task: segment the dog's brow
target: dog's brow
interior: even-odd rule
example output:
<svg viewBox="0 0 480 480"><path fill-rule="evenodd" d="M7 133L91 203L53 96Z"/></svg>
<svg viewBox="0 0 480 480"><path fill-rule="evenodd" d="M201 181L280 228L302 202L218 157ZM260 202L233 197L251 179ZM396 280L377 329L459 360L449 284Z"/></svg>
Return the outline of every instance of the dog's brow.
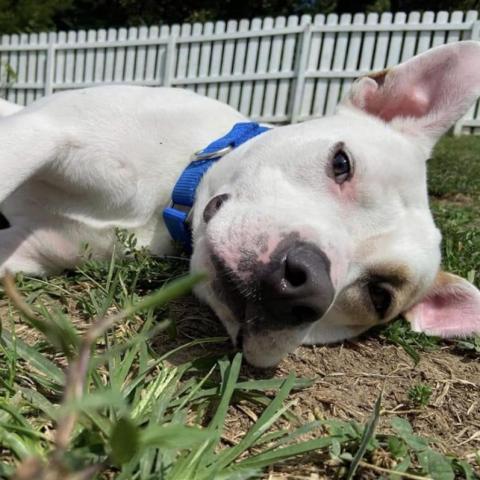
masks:
<svg viewBox="0 0 480 480"><path fill-rule="evenodd" d="M385 282L391 284L393 287L400 288L405 284L408 283L409 275L409 269L405 265L399 264L383 264L368 268L368 277L374 280Z"/></svg>
<svg viewBox="0 0 480 480"><path fill-rule="evenodd" d="M397 314L402 311L405 306L410 303L412 297L419 287L418 282L414 280L414 277L410 269L407 265L398 263L384 263L369 267L368 274L373 282L374 281L385 282L391 286L392 299L394 306L392 310Z"/></svg>
<svg viewBox="0 0 480 480"><path fill-rule="evenodd" d="M345 142L341 141L337 141L329 150L329 158L334 156L336 153L345 148Z"/></svg>

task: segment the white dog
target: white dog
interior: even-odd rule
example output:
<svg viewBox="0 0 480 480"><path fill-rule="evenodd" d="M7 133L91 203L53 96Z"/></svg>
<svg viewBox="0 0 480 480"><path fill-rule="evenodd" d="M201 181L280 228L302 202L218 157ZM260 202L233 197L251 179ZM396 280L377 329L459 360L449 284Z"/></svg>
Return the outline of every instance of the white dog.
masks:
<svg viewBox="0 0 480 480"><path fill-rule="evenodd" d="M462 42L433 49L396 67L358 80L334 116L272 129L253 138L224 156L206 173L197 190L191 225L193 234L192 271L207 271L211 278L196 288L197 295L211 306L252 364L271 367L300 344L325 343L347 339L404 312L415 330L446 336L465 335L480 331L480 291L459 277L439 271L441 238L429 210L426 185L426 160L439 137L470 107L480 93L480 43ZM139 242L156 254L169 254L172 244L161 215L169 203L173 186L194 153L230 130L235 123L245 121L241 114L224 104L180 89L107 86L54 94L22 110L5 102L0 108L6 116L0 120L0 204L10 227L0 231L0 273L23 271L37 276L73 267L81 261L81 246L87 242L98 257L108 257L115 240L114 227L126 228L136 234Z"/></svg>

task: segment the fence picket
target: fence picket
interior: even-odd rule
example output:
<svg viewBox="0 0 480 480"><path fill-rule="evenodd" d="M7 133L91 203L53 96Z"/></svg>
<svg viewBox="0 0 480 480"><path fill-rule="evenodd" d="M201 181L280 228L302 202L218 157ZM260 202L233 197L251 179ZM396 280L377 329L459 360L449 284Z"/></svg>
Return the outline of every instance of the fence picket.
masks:
<svg viewBox="0 0 480 480"><path fill-rule="evenodd" d="M125 47L119 47L115 49L115 60L114 75L113 82L120 82L124 81L124 76L125 54ZM120 28L117 32L117 40L122 41L127 39L128 32L126 28Z"/></svg>
<svg viewBox="0 0 480 480"><path fill-rule="evenodd" d="M220 40L213 42L211 56L210 65L209 76L216 77L220 76L221 72L222 64L222 53L224 48L225 40ZM217 83L213 83L207 86L207 96L214 98L218 98L219 84ZM225 22L221 21L217 21L214 26L214 30L215 34L221 34L225 32Z"/></svg>
<svg viewBox="0 0 480 480"><path fill-rule="evenodd" d="M369 72L373 67L373 56L375 49L376 35L375 31L372 30L365 32L364 37L363 43L361 49L361 54L360 59L359 70L363 72ZM372 27L378 25L378 13L369 13L367 16L367 20L366 25Z"/></svg>
<svg viewBox="0 0 480 480"><path fill-rule="evenodd" d="M85 68L84 61L85 63L85 50L80 49L76 51L75 65L74 74L74 83L79 84L83 82L83 76ZM86 31L82 30L77 32L77 43L84 43L86 40Z"/></svg>
<svg viewBox="0 0 480 480"><path fill-rule="evenodd" d="M476 105L473 106L463 119L456 123L460 126L460 132L462 129L463 123L466 123L468 128L468 125L474 125L471 130L468 130L469 133L480 132L480 100L477 100ZM461 39L465 39L467 38L479 41L480 39L480 23L478 19L479 12L475 10L473 11L468 11L465 17L465 21L473 24L473 29L469 32L464 31ZM464 34L468 33L468 35ZM465 118L467 119L465 122Z"/></svg>
<svg viewBox="0 0 480 480"><path fill-rule="evenodd" d="M292 82L291 79L280 79L278 86L278 94L275 109L275 115L281 122L281 118L286 120L290 118L288 110L291 86ZM296 34L287 34L284 38L283 52L280 70L281 73L292 73L296 42L297 38ZM287 28L294 28L298 26L298 16L289 16L287 20Z"/></svg>
<svg viewBox="0 0 480 480"><path fill-rule="evenodd" d="M339 32L335 40L334 56L332 66L332 71L339 73L339 79L335 78L330 80L328 96L326 104L326 114L328 115L333 113L339 101L341 85L341 74L344 70L344 66L345 62L348 43L348 32ZM351 24L351 14L342 14L339 21L339 25L347 25Z"/></svg>
<svg viewBox="0 0 480 480"><path fill-rule="evenodd" d="M146 48L146 46L138 46L136 53L135 65L134 80L139 81L145 78ZM138 37L140 40L144 40L148 38L149 29L145 26L141 26L138 31Z"/></svg>
<svg viewBox="0 0 480 480"><path fill-rule="evenodd" d="M236 40L235 56L233 70L233 75L238 75L243 74L244 63L247 47L247 37L243 38ZM230 93L229 104L234 108L238 109L240 105L240 100L242 85L240 82L233 82L231 86ZM245 19L241 19L239 24L238 31L246 33L249 29L249 21Z"/></svg>
<svg viewBox="0 0 480 480"><path fill-rule="evenodd" d="M27 82L27 67L28 69L27 60L27 52L24 50L19 52L18 57L18 68L17 73L18 81ZM26 89L21 91L17 92L16 99L16 103L24 105L26 104ZM23 45L28 44L28 34L20 34L19 39L19 43Z"/></svg>
<svg viewBox="0 0 480 480"><path fill-rule="evenodd" d="M180 33L180 25L173 25L170 27L165 25L160 28L160 38L164 43L158 47L157 66L157 77L160 81L160 85L171 86L171 81L176 68L176 62L169 58L169 51L171 54L171 47ZM154 85L159 85L156 81ZM168 43L168 42L170 42L170 49Z"/></svg>
<svg viewBox="0 0 480 480"><path fill-rule="evenodd" d="M114 47L110 47L106 49L105 56L105 65L104 76L106 82L113 82L114 78L116 49ZM117 29L109 28L107 34L107 41L114 42L117 38Z"/></svg>
<svg viewBox="0 0 480 480"><path fill-rule="evenodd" d="M294 75L293 86L290 100L291 104L290 111L290 119L292 123L299 122L302 99L305 83L305 74L308 61L308 50L311 40L311 19L310 15L302 15L300 25L303 27L298 36L296 48L296 56L294 64Z"/></svg>
<svg viewBox="0 0 480 480"><path fill-rule="evenodd" d="M229 75L233 73L233 63L235 52L235 40L226 40L223 47L223 52L222 65L220 75ZM221 83L219 86L218 95L218 99L223 102L228 103L229 97L230 87L228 83ZM231 20L227 22L226 32L228 33L237 32L237 20Z"/></svg>
<svg viewBox="0 0 480 480"><path fill-rule="evenodd" d="M26 91L25 105L28 105L35 101L38 96L38 89L35 87L39 84L36 80L36 72L38 60L38 55L33 51L29 51L27 59L27 67L28 71L26 80L27 84L33 86ZM32 33L29 35L28 42L30 44L34 44L38 43L38 33Z"/></svg>
<svg viewBox="0 0 480 480"><path fill-rule="evenodd" d="M18 74L18 51L11 51L8 60L8 65L12 72L15 72L15 76L19 75ZM8 93L7 100L17 103L17 98L20 92L13 89L9 89ZM15 46L19 44L19 34L12 34L10 37L10 45ZM19 77L18 79L19 83L21 80Z"/></svg>
<svg viewBox="0 0 480 480"><path fill-rule="evenodd" d="M313 31L310 42L310 49L308 53L308 59L306 67L307 75L311 72L315 72L317 69L321 52L322 38L323 34L319 31ZM307 77L305 80L303 94L299 114L301 118L311 115L312 111L312 105L314 94L316 79ZM314 17L313 22L314 27L319 27L323 25L325 21L325 17L323 14L319 14Z"/></svg>
<svg viewBox="0 0 480 480"><path fill-rule="evenodd" d="M54 84L60 84L65 83L64 70L65 70L66 52L65 50L60 50L55 53L55 73L53 77ZM57 40L62 43L66 43L67 38L67 34L64 30L57 33Z"/></svg>
<svg viewBox="0 0 480 480"><path fill-rule="evenodd" d="M448 32L447 31L447 36L446 43L449 43L454 42L460 40L461 33L460 30L453 30ZM463 12L461 11L454 11L451 15L449 20L453 23L461 23L463 19Z"/></svg>
<svg viewBox="0 0 480 480"><path fill-rule="evenodd" d="M1 90L2 97L7 98L9 94L9 90L8 85L9 85L8 72L8 50L4 50L0 52L0 76ZM3 34L1 36L1 44L7 47L10 43L10 39L9 35Z"/></svg>
<svg viewBox="0 0 480 480"><path fill-rule="evenodd" d="M209 71L210 61L212 50L212 42L202 42L200 48L200 59L198 69L198 78L207 78L209 75ZM214 25L212 22L208 22L203 25L203 35L211 35L214 30ZM198 94L206 95L206 86L207 85L203 84L198 85L196 90Z"/></svg>
<svg viewBox="0 0 480 480"><path fill-rule="evenodd" d="M266 80L265 89L263 112L262 118L266 121L274 121L276 96L277 98L278 81L274 79L272 80ZM268 72L276 75L280 70L282 53L283 37L279 35L272 38L271 49L269 57ZM286 17L277 17L274 21L274 28L283 28L286 24Z"/></svg>
<svg viewBox="0 0 480 480"><path fill-rule="evenodd" d="M259 45L259 37L254 34L262 29L262 20L258 18L254 18L251 22L250 29L252 35L248 43L245 68L244 73L249 74L254 74L255 72L257 58ZM253 85L253 81L245 81L242 87L242 93L239 111L245 115L250 116L251 112L251 108Z"/></svg>
<svg viewBox="0 0 480 480"><path fill-rule="evenodd" d="M420 31L417 50L415 53L422 53L427 50L431 47L432 35L432 31L428 29L434 23L435 19L435 15L433 12L425 11L422 17L422 27Z"/></svg>
<svg viewBox="0 0 480 480"><path fill-rule="evenodd" d="M67 34L67 44L72 47L65 51L65 66L64 81L68 84L72 84L74 80L75 64L75 53L74 46L76 42L77 36L76 31L69 31Z"/></svg>
<svg viewBox="0 0 480 480"><path fill-rule="evenodd" d="M87 49L85 55L85 60L84 83L90 84L94 82L95 58L95 49ZM97 31L95 30L88 30L87 37L87 43L93 43L96 41Z"/></svg>
<svg viewBox="0 0 480 480"><path fill-rule="evenodd" d="M415 49L418 37L418 33L414 31L407 31L405 34L404 43L401 58L402 62L415 55ZM408 17L407 24L418 24L420 21L420 12L410 12Z"/></svg>
<svg viewBox="0 0 480 480"><path fill-rule="evenodd" d="M55 45L57 41L57 34L54 32L48 32L48 43L46 60L45 69L45 86L44 91L45 95L51 95L54 91L54 79L56 64L56 53Z"/></svg>
<svg viewBox="0 0 480 480"><path fill-rule="evenodd" d="M335 32L328 32L324 34L322 51L320 59L319 70L320 73L325 72L330 72L332 63L335 44ZM325 115L327 106L328 96L329 78L320 78L317 82L314 103L315 106L314 111L316 115ZM328 14L326 21L326 25L336 25L338 22L338 16L335 14Z"/></svg>
<svg viewBox="0 0 480 480"><path fill-rule="evenodd" d="M177 62L176 79L183 79L187 78L187 70L189 53L190 45L187 43L181 43L178 48L178 52L177 56L178 60ZM182 24L180 30L180 38L188 36L191 34L191 24Z"/></svg>
<svg viewBox="0 0 480 480"><path fill-rule="evenodd" d="M478 21L479 11L473 10L466 12L465 17L465 23L473 26L467 30L463 30L460 39L463 40L473 40L480 41L480 22Z"/></svg>
<svg viewBox="0 0 480 480"><path fill-rule="evenodd" d="M345 67L345 72L353 72L357 70L361 51L362 33L360 32L352 32L350 36ZM349 78L345 78L342 85L341 98L343 99L349 90L353 80ZM353 25L361 25L365 23L365 15L362 13L356 13L353 18Z"/></svg>
<svg viewBox="0 0 480 480"><path fill-rule="evenodd" d="M95 49L94 64L94 76L93 80L96 84L102 82L104 77L105 61L105 48L99 48ZM107 38L107 31L104 29L99 29L97 32L97 41L101 42L105 42Z"/></svg>
<svg viewBox="0 0 480 480"><path fill-rule="evenodd" d="M446 32L441 30L433 32L432 47L435 47L446 43ZM435 25L443 25L448 23L449 17L449 13L445 11L439 11L436 16Z"/></svg>
<svg viewBox="0 0 480 480"><path fill-rule="evenodd" d="M397 64L401 61L401 52L404 34L404 32L400 31L394 31L391 35L387 58L386 66L390 67ZM403 12L399 12L394 15L393 23L397 25L404 25L406 21L406 14Z"/></svg>
<svg viewBox="0 0 480 480"><path fill-rule="evenodd" d="M199 72L200 54L200 43L194 41L194 42L189 44L190 48L187 75L187 79L193 79L197 78ZM203 24L199 23L193 23L192 34L194 36L201 36L203 27ZM196 91L196 86L194 83L190 88Z"/></svg>
<svg viewBox="0 0 480 480"><path fill-rule="evenodd" d="M386 31L380 31L377 36L376 43L375 53L373 61L373 70L376 71L383 70L386 66L388 47L390 37L390 33L387 29ZM382 26L391 25L392 23L393 16L391 12L383 12L380 18L380 22Z"/></svg>
<svg viewBox="0 0 480 480"><path fill-rule="evenodd" d="M123 81L130 82L134 79L136 52L137 47L133 46L131 47L127 47L126 50L125 64ZM128 37L127 35L128 40L137 40L138 30L136 27L130 27L128 30Z"/></svg>
<svg viewBox="0 0 480 480"><path fill-rule="evenodd" d="M457 134L462 133L470 124L474 124L477 118L477 126L478 124L478 119L480 119L480 114L479 107L480 103L478 100L466 113L460 121L455 125L454 129L454 133ZM478 12L474 11L471 11L466 13L466 19L473 22L477 20Z"/></svg>
<svg viewBox="0 0 480 480"><path fill-rule="evenodd" d="M156 64L158 49L161 47L152 45L146 48L145 71L145 81L152 81L159 78L156 75ZM148 35L148 39L158 39L159 35L159 26L153 26L149 28Z"/></svg>
<svg viewBox="0 0 480 480"><path fill-rule="evenodd" d="M265 91L265 81L256 81L253 86L252 107L251 106L250 116L256 119L261 118L262 114ZM255 73L267 73L271 46L271 37L265 36L260 39L256 68L255 69ZM274 23L273 18L269 17L263 19L262 30L272 30Z"/></svg>

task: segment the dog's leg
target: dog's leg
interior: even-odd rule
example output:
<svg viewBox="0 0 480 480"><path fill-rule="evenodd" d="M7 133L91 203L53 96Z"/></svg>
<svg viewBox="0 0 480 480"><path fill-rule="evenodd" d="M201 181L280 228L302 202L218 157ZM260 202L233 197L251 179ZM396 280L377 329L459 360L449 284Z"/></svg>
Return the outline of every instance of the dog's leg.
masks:
<svg viewBox="0 0 480 480"><path fill-rule="evenodd" d="M46 262L46 258L40 254L35 237L29 230L19 227L11 227L11 228L0 230L0 277L4 275L7 271L15 273L15 272L22 271L28 274L37 275L43 275L51 271L51 262Z"/></svg>
<svg viewBox="0 0 480 480"><path fill-rule="evenodd" d="M43 215L38 211L32 211L33 215L28 217L13 217L9 219L11 226L0 231L0 278L6 271L15 272L21 271L33 275L41 275L54 273L77 266L82 260L82 251L87 244L95 247L93 254L97 257L105 258L111 250L115 239L114 231L109 229L96 231L76 222L47 215Z"/></svg>
<svg viewBox="0 0 480 480"><path fill-rule="evenodd" d="M56 157L57 145L57 139L58 133L49 128L48 120L37 113L20 113L19 115L9 116L22 108L14 109L15 105L4 102L0 104L0 116L5 115L0 120L0 203L1 207L0 220L0 277L4 275L6 271L16 272L21 271L36 275L42 275L58 268L48 255L41 254L41 242L46 241L48 246L49 236L34 234L41 212L37 212L29 205L24 205L21 195L11 194L50 161ZM16 211L12 214L12 205Z"/></svg>
<svg viewBox="0 0 480 480"><path fill-rule="evenodd" d="M58 130L49 126L48 118L36 112L19 112L18 114L0 119L0 204L15 190L28 179L34 175L49 162L55 159L62 144L58 138Z"/></svg>

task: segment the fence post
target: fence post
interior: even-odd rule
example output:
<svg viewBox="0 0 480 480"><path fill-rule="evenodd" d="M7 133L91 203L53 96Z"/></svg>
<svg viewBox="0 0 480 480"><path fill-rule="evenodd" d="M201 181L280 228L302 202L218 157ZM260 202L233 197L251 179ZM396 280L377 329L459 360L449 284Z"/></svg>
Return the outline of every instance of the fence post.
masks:
<svg viewBox="0 0 480 480"><path fill-rule="evenodd" d="M477 20L472 22L472 26L470 31L468 35L468 39L470 40L474 40L479 41L480 39L480 20ZM463 130L463 117L457 121L454 126L453 130L453 134L456 136L461 135Z"/></svg>
<svg viewBox="0 0 480 480"><path fill-rule="evenodd" d="M45 71L45 75L44 96L49 95L53 93L53 84L55 64L55 51L56 53L55 45L55 41L52 37L48 42L47 51L47 55Z"/></svg>
<svg viewBox="0 0 480 480"><path fill-rule="evenodd" d="M297 56L297 62L295 70L295 82L291 106L290 113L290 117L291 123L295 123L298 121L304 90L306 69L312 34L311 29L312 25L310 19L304 26L304 27L299 44Z"/></svg>
<svg viewBox="0 0 480 480"><path fill-rule="evenodd" d="M478 21L474 21L472 25L472 29L470 35L470 39L473 40L480 40L480 20L476 20Z"/></svg>
<svg viewBox="0 0 480 480"><path fill-rule="evenodd" d="M175 53L177 36L172 34L169 38L166 51L162 86L171 86L172 82L174 62L175 60Z"/></svg>

